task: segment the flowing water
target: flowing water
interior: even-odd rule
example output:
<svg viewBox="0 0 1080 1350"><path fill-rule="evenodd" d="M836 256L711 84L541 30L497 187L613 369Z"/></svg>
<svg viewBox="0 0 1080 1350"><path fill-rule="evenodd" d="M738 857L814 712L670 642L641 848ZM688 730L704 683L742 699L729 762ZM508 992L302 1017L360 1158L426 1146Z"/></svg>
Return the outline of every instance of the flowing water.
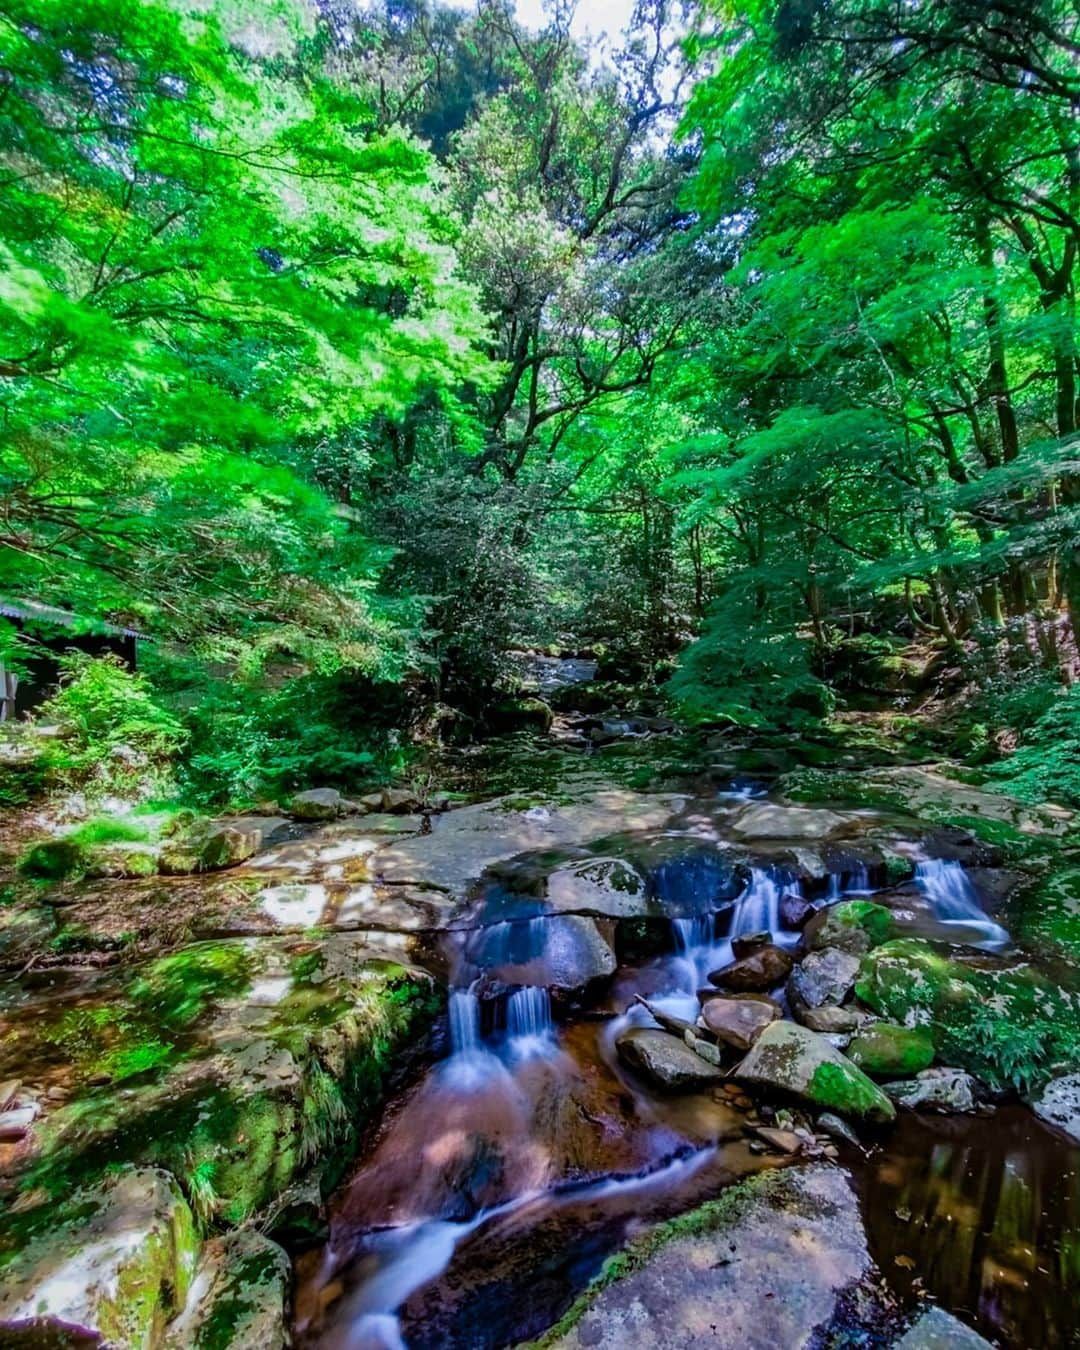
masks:
<svg viewBox="0 0 1080 1350"><path fill-rule="evenodd" d="M563 957L557 921L531 891L488 885L475 927L455 939L448 1055L391 1105L363 1161L332 1201L329 1240L297 1261L296 1335L299 1346L359 1350L495 1350L533 1337L555 1322L606 1259L646 1224L693 1208L739 1178L776 1162L752 1152L733 1098L720 1089L679 1097L661 1095L620 1066L614 1041L629 1025L654 1025L636 993L667 1014L693 1020L709 973L732 960L731 940L768 930L779 945L796 946L800 936L781 927L783 896L802 892L789 867L758 863L735 869L722 840L709 847L689 838L650 870L651 891L669 922L666 948L620 968L605 1002L569 1011L554 1006L543 972ZM905 1117L864 1155L851 1148L843 1158L863 1190L871 1251L898 1297L913 1304L929 1293L1008 1347L1065 1346L1080 1338L1080 1316L1070 1295L1080 1278L1080 1154L1019 1106L985 1119ZM919 859L914 883L933 923L969 945L1002 946L1009 934L986 917L960 864ZM814 884L817 906L873 891L867 865L855 861Z"/></svg>

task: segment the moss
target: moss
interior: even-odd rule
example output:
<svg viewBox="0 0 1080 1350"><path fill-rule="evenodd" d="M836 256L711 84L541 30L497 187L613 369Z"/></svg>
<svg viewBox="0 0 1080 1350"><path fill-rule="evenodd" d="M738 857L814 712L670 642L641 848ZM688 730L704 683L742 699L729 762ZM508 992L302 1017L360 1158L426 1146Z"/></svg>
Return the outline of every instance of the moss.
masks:
<svg viewBox="0 0 1080 1350"><path fill-rule="evenodd" d="M827 1062L816 1066L806 1090L806 1096L817 1104L834 1110L840 1114L879 1120L890 1120L896 1112L891 1103L871 1081L856 1066Z"/></svg>
<svg viewBox="0 0 1080 1350"><path fill-rule="evenodd" d="M926 1027L908 1028L889 1023L880 1023L864 1030L855 1036L847 1048L847 1054L854 1064L864 1072L873 1076L892 1077L912 1076L931 1066L935 1057L934 1041L930 1029Z"/></svg>
<svg viewBox="0 0 1080 1350"><path fill-rule="evenodd" d="M831 914L837 923L850 927L857 927L867 934L872 947L880 945L895 936L895 922L891 913L886 907L868 900L853 900L843 902L832 909Z"/></svg>
<svg viewBox="0 0 1080 1350"><path fill-rule="evenodd" d="M67 836L71 841L88 848L103 844L119 843L146 842L150 837L150 831L146 823L128 819L102 816L91 819Z"/></svg>
<svg viewBox="0 0 1080 1350"><path fill-rule="evenodd" d="M1072 962L1080 961L1080 864L1071 862L1053 870L1040 884L1025 896L1016 927L1016 934L1019 939L1040 949L1065 956Z"/></svg>
<svg viewBox="0 0 1080 1350"><path fill-rule="evenodd" d="M152 962L131 986L128 994L138 1007L169 1027L184 1027L198 1018L209 1002L238 995L250 986L253 970L253 957L243 945L233 942L196 944Z"/></svg>
<svg viewBox="0 0 1080 1350"><path fill-rule="evenodd" d="M18 870L22 875L38 880L56 882L84 875L89 862L89 854L79 844L68 838L43 841L33 845L23 854L18 864Z"/></svg>

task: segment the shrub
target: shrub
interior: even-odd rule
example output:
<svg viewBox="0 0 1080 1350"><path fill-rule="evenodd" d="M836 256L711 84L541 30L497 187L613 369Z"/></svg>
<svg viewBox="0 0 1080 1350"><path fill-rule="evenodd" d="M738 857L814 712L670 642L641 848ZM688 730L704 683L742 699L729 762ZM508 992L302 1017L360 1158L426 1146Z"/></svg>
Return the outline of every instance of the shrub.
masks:
<svg viewBox="0 0 1080 1350"><path fill-rule="evenodd" d="M1022 800L1036 802L1050 799L1080 806L1080 686L1073 686L1044 702L1044 709L1022 733L1019 746L1012 755L989 769L989 778L1004 790Z"/></svg>

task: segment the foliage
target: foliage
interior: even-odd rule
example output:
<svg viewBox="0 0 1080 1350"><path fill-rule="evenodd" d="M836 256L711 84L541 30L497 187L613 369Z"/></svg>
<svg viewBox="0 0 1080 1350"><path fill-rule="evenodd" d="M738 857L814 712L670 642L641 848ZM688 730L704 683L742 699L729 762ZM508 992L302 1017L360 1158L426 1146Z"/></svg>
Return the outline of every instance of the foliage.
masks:
<svg viewBox="0 0 1080 1350"><path fill-rule="evenodd" d="M47 742L42 758L54 781L69 786L93 787L95 791L120 790L164 777L187 737L179 720L156 700L145 676L128 670L117 657L90 659L74 651L62 661L62 687L40 708L40 720L57 726L60 734Z"/></svg>
<svg viewBox="0 0 1080 1350"><path fill-rule="evenodd" d="M1069 689L1058 692L1041 714L1025 724L1017 749L1007 759L990 767L988 771L990 781L999 783L1003 790L1022 800L1032 802L1052 800L1080 807L1080 686L1072 685Z"/></svg>

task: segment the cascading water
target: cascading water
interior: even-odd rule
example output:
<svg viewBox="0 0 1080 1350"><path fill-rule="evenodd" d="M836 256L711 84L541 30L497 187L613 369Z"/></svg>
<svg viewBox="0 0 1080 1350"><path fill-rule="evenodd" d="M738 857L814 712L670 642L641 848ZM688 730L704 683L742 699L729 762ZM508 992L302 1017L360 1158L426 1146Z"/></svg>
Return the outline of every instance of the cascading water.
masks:
<svg viewBox="0 0 1080 1350"><path fill-rule="evenodd" d="M465 1055L477 1052L481 1047L481 1014L480 1001L472 987L454 990L449 994L448 1007L452 1051L453 1055Z"/></svg>
<svg viewBox="0 0 1080 1350"><path fill-rule="evenodd" d="M780 931L779 908L782 891L775 877L763 868L752 868L750 879L744 891L735 902L730 912L728 939L767 931L776 938Z"/></svg>
<svg viewBox="0 0 1080 1350"><path fill-rule="evenodd" d="M988 918L981 906L973 886L960 862L938 859L926 859L916 863L915 883L930 903L938 922L955 925L984 934L982 942L973 945L998 945L1009 941L1009 934L1005 929Z"/></svg>
<svg viewBox="0 0 1080 1350"><path fill-rule="evenodd" d="M510 1053L516 1058L552 1053L555 1049L554 1026L549 992L543 987L527 987L513 991L508 998L506 1011L508 1040Z"/></svg>

